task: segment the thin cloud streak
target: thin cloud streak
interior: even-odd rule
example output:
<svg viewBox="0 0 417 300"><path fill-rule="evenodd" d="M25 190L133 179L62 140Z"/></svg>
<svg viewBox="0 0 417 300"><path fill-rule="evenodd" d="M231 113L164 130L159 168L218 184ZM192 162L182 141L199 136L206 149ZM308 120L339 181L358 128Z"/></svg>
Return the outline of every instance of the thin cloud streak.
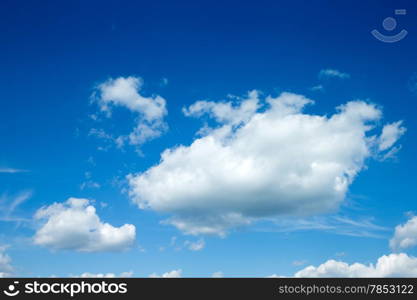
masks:
<svg viewBox="0 0 417 300"><path fill-rule="evenodd" d="M9 168L0 168L0 173L6 173L10 174L19 173L25 173L30 171L28 170L23 169Z"/></svg>

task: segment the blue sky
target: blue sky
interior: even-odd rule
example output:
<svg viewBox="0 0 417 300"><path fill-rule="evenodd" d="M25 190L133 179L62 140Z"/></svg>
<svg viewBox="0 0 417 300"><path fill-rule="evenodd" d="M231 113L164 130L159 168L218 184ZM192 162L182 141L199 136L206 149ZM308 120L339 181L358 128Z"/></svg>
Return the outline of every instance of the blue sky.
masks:
<svg viewBox="0 0 417 300"><path fill-rule="evenodd" d="M0 8L0 102L0 214L0 274L19 276L75 276L88 272L93 274L130 272L140 277L180 270L183 276L209 276L220 271L226 276L291 276L310 265L317 266L331 259L368 266L384 256L394 259L399 255L417 266L416 181L417 122L415 117L417 94L417 7L414 1L370 1L353 3L346 1L259 1L252 3L233 1L216 5L209 1L180 2L103 1L3 1ZM299 171L296 157L310 166L319 160L340 164L341 174L324 173L323 181L343 178L351 182L339 192L319 181L297 194L297 188L274 189L289 180L284 174ZM292 114L303 116L306 128L312 125L313 116L321 116L324 123L315 130L305 132L279 114L272 113L268 95L277 103L296 106L307 98L315 101ZM349 114L349 109L336 109L351 100L367 106L352 109L352 115L363 109L381 116L350 121L334 127L328 121L335 114ZM408 35L398 43L382 43L370 34L374 28L388 35L407 29ZM264 131L250 131L255 115L271 118L271 123L261 124L270 136L282 142L270 144L263 140ZM187 152L195 140L213 137L222 146L205 144L193 152ZM399 24L392 33L383 29L382 20L393 16ZM308 146L340 136L337 144L327 144L315 152ZM271 163L267 180L255 157ZM113 227L115 236L99 235L105 223ZM166 148L180 154L162 160L160 155ZM260 105L256 111L242 111L243 103ZM230 129L229 137L218 137L216 129ZM79 224L71 214L75 211L86 219ZM189 175L204 181L178 182ZM89 199L70 206L68 198ZM152 135L135 140L145 130L152 130ZM395 9L407 9L407 15L394 15ZM249 161L249 175L239 168ZM375 127L368 132L362 127L368 122ZM96 212L87 216L88 206L95 207ZM229 111L218 104L231 102ZM287 137L274 135L289 129ZM185 154L174 151L182 144ZM411 275L395 271L391 275ZM303 144L307 137L314 144ZM156 172L146 173L154 165ZM247 92L258 91L252 98ZM345 175L353 169L355 175ZM365 155L361 147L368 147Z"/></svg>

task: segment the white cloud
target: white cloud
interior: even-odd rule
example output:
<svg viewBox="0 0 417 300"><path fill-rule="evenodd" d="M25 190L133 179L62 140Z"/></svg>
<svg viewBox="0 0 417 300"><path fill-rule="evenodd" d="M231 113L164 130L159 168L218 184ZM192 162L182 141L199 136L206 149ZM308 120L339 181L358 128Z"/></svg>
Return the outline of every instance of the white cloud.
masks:
<svg viewBox="0 0 417 300"><path fill-rule="evenodd" d="M284 276L276 274L271 274L273 275L266 276L266 278L287 278L287 276Z"/></svg>
<svg viewBox="0 0 417 300"><path fill-rule="evenodd" d="M139 93L143 85L143 80L139 77L121 77L114 79L111 78L97 86L98 91L100 95L98 99L101 110L106 112L110 112L112 106L122 106L127 108L132 111L142 114L147 121L151 121L161 119L166 114L165 101L162 97L158 95L149 97L144 97Z"/></svg>
<svg viewBox="0 0 417 300"><path fill-rule="evenodd" d="M16 173L20 173L27 172L29 171L21 169L9 168L0 168L0 173L9 173L11 174Z"/></svg>
<svg viewBox="0 0 417 300"><path fill-rule="evenodd" d="M220 103L209 101L198 101L190 106L189 108L183 108L183 113L187 116L200 117L205 114L208 114L218 122L221 123L225 123L233 125L237 125L246 122L255 114L259 107L259 93L256 91L252 91L248 94L248 98L243 101L240 106L235 106L230 102L220 102Z"/></svg>
<svg viewBox="0 0 417 300"><path fill-rule="evenodd" d="M0 246L0 278L6 277L10 277L12 272L13 272L13 268L11 264L11 259L5 252L7 247L5 246Z"/></svg>
<svg viewBox="0 0 417 300"><path fill-rule="evenodd" d="M85 177L86 181L85 181L80 185L80 189L83 190L87 188L92 189L98 189L102 186L100 184L92 180L92 173L90 172L85 172Z"/></svg>
<svg viewBox="0 0 417 300"><path fill-rule="evenodd" d="M361 237L386 239L386 232L390 231L390 228L381 226L374 223L373 217L360 217L353 219L341 214L332 215L332 214L312 216L306 218L296 217L281 217L278 219L270 219L271 222L267 223L263 222L263 224L253 228L253 230L261 232L280 232L307 231L317 230L342 235Z"/></svg>
<svg viewBox="0 0 417 300"><path fill-rule="evenodd" d="M206 113L211 116L219 123L219 127L207 129L204 136L198 138L189 146L181 146L163 151L159 164L142 173L128 175L130 197L142 209L150 209L171 215L166 222L189 234L213 234L224 235L228 229L262 219L286 216L305 216L335 211L343 201L350 185L358 174L365 166L366 159L378 155L378 139L375 132L382 114L376 106L362 101L353 101L338 107L335 114L326 116L302 113L302 108L314 102L300 95L282 93L277 99L269 96L262 103L257 92L251 92L239 105L231 103L198 102L183 111L188 115L196 116Z"/></svg>
<svg viewBox="0 0 417 300"><path fill-rule="evenodd" d="M199 251L205 248L205 243L204 239L200 239L200 240L194 242L188 241L188 240L184 242L184 246L188 248L189 250L194 251Z"/></svg>
<svg viewBox="0 0 417 300"><path fill-rule="evenodd" d="M380 257L375 265L372 264L366 265L358 263L349 264L341 261L329 260L317 267L313 266L309 266L294 274L294 277L417 277L417 258L403 253L398 254L391 254Z"/></svg>
<svg viewBox="0 0 417 300"><path fill-rule="evenodd" d="M120 227L115 227L107 223L103 223L97 215L95 209L87 199L69 198L65 203L56 203L38 210L35 215L35 220L42 223L34 237L34 243L43 246L56 250L61 249L75 250L85 252L112 251L119 251L127 249L131 246L135 239L135 226L130 224L126 224Z"/></svg>
<svg viewBox="0 0 417 300"><path fill-rule="evenodd" d="M117 276L113 273L105 273L107 274L101 273L92 273L86 272L84 273L83 273L79 276L75 276L73 277L86 278L114 278Z"/></svg>
<svg viewBox="0 0 417 300"><path fill-rule="evenodd" d="M1 205L0 210L4 211L6 217L9 217L16 209L19 206L24 202L28 200L33 195L32 191L28 190L26 190L19 193L14 196L13 197L6 194L3 194L0 198L0 204L3 204ZM4 206L2 205L7 204Z"/></svg>
<svg viewBox="0 0 417 300"><path fill-rule="evenodd" d="M27 200L32 196L32 191L23 191L16 196L12 202L9 207L9 213L11 213L20 205Z"/></svg>
<svg viewBox="0 0 417 300"><path fill-rule="evenodd" d="M211 277L214 278L223 278L224 276L223 272L219 271L215 272L214 272Z"/></svg>
<svg viewBox="0 0 417 300"><path fill-rule="evenodd" d="M116 276L116 274L114 273L93 273L85 272L78 276L74 276L72 277L83 278L113 278L117 277L121 278L128 278L133 276L133 271L128 271L130 272L123 272L118 275L120 276Z"/></svg>
<svg viewBox="0 0 417 300"><path fill-rule="evenodd" d="M305 260L296 260L291 263L295 266L301 266L306 264L308 262Z"/></svg>
<svg viewBox="0 0 417 300"><path fill-rule="evenodd" d="M403 249L415 246L417 245L417 216L412 216L405 224L396 226L395 231L393 238L389 241L390 247L394 250Z"/></svg>
<svg viewBox="0 0 417 300"><path fill-rule="evenodd" d="M114 137L104 131L103 129L91 128L88 134L90 136L94 136L101 139L108 140L113 140L114 138Z"/></svg>
<svg viewBox="0 0 417 300"><path fill-rule="evenodd" d="M193 241L187 240L183 241L179 241L177 237L176 236L172 236L170 240L170 241L169 245L159 247L159 251L164 251L170 248L174 249L176 251L180 251L184 249L187 249L191 251L201 251L205 246L205 240L201 239Z"/></svg>
<svg viewBox="0 0 417 300"><path fill-rule="evenodd" d="M133 271L126 271L128 272L124 272L120 273L119 277L126 278L128 278L133 277L134 273Z"/></svg>
<svg viewBox="0 0 417 300"><path fill-rule="evenodd" d="M121 148L126 141L132 145L140 145L150 140L160 136L167 128L167 126L163 119L167 113L165 99L158 95L154 95L146 97L140 93L143 85L143 78L130 76L131 77L119 77L115 79L111 78L97 86L96 90L93 97L99 106L101 111L106 113L109 118L114 107L124 107L136 114L136 125L130 134L115 137L101 130L96 129L89 133L108 140L113 140Z"/></svg>
<svg viewBox="0 0 417 300"><path fill-rule="evenodd" d="M310 90L315 91L324 91L324 86L320 84L315 86L314 86L310 88Z"/></svg>
<svg viewBox="0 0 417 300"><path fill-rule="evenodd" d="M319 72L319 78L323 78L327 77L328 78L332 77L335 78L346 79L350 78L350 74L342 72L338 70L334 69L324 69Z"/></svg>
<svg viewBox="0 0 417 300"><path fill-rule="evenodd" d="M402 127L402 121L398 121L390 124L385 125L383 128L382 133L379 138L379 150L382 151L386 150L392 147L395 142L406 132L406 128Z"/></svg>
<svg viewBox="0 0 417 300"><path fill-rule="evenodd" d="M98 189L102 186L99 183L89 180L84 182L80 185L80 189L83 190L87 188L92 189Z"/></svg>
<svg viewBox="0 0 417 300"><path fill-rule="evenodd" d="M157 273L153 273L148 277L155 278L178 278L182 277L182 270L180 269L176 270L174 270L164 273L161 275L155 274Z"/></svg>

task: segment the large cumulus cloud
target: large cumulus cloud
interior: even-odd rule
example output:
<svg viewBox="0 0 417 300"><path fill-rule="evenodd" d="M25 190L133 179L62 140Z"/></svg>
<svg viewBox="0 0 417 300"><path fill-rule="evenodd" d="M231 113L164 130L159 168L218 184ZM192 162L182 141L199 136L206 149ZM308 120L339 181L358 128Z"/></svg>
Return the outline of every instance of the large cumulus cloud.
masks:
<svg viewBox="0 0 417 300"><path fill-rule="evenodd" d="M337 107L334 115L317 115L303 112L305 107L315 102L301 95L283 93L275 98L269 96L262 100L257 90L237 102L221 102L199 101L184 110L185 115L193 117L209 116L216 122L216 126L202 128L199 132L201 136L197 138L188 146L183 145L163 151L160 163L141 173L129 175L130 197L141 209L150 209L171 216L166 221L188 234L213 234L224 235L228 229L262 219L283 216L304 216L335 211L343 201L350 185L361 170L365 167L366 159L389 152L397 140L405 131L400 122L386 125L385 129L379 128L382 111L376 105L360 101L352 101Z"/></svg>
<svg viewBox="0 0 417 300"><path fill-rule="evenodd" d="M400 253L398 254L394 254L384 255L379 258L376 263L367 265L358 263L349 264L341 261L329 260L322 264L316 267L314 266L309 266L297 272L294 276L297 277L417 277L417 258L408 255L404 253Z"/></svg>

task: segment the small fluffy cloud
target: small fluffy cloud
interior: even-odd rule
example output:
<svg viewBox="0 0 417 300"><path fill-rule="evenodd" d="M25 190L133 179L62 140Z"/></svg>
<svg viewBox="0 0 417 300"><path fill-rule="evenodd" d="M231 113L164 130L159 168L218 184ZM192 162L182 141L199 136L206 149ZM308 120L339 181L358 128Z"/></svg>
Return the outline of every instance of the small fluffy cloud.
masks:
<svg viewBox="0 0 417 300"><path fill-rule="evenodd" d="M215 272L214 272L211 277L214 278L223 278L224 276L223 272L219 271Z"/></svg>
<svg viewBox="0 0 417 300"><path fill-rule="evenodd" d="M350 74L342 72L338 70L334 69L324 69L319 72L319 78L335 78L346 79L350 78Z"/></svg>
<svg viewBox="0 0 417 300"><path fill-rule="evenodd" d="M143 80L139 77L120 77L115 79L111 78L97 86L96 90L93 96L101 111L110 117L112 110L116 107L122 107L127 109L136 114L136 125L130 134L115 137L101 130L94 129L93 134L103 138L113 140L119 148L126 142L132 145L140 145L150 140L160 136L167 128L164 118L167 113L166 104L166 100L158 95L154 95L146 97L140 93L143 85Z"/></svg>
<svg viewBox="0 0 417 300"><path fill-rule="evenodd" d="M349 264L341 261L329 260L317 267L313 266L309 266L296 273L295 277L417 277L417 258L403 253L398 254L391 254L380 257L375 265L372 264L366 265L358 263Z"/></svg>
<svg viewBox="0 0 417 300"><path fill-rule="evenodd" d="M393 238L389 241L390 247L394 250L403 249L415 246L417 245L417 215L408 220L405 224L396 226L395 231Z"/></svg>
<svg viewBox="0 0 417 300"><path fill-rule="evenodd" d="M352 101L337 107L337 112L330 116L303 113L303 109L314 102L301 95L283 93L277 98L269 96L262 101L258 92L254 91L238 103L200 101L183 110L186 115L198 117L207 113L218 125L212 128L205 128L203 135L187 146L182 145L162 152L160 163L141 173L128 175L130 197L142 209L148 209L172 215L165 223L171 224L187 234L211 234L224 235L230 228L249 224L254 221L285 216L305 216L335 211L344 199L350 185L358 174L365 166L366 159L377 156L382 140L387 146L386 137L377 137L382 111L374 105L360 101ZM390 145L393 146L399 135L391 135Z"/></svg>
<svg viewBox="0 0 417 300"><path fill-rule="evenodd" d="M180 269L176 270L174 270L161 274L163 275L159 275L155 273L149 275L149 277L154 278L178 278L182 277L182 270Z"/></svg>
<svg viewBox="0 0 417 300"><path fill-rule="evenodd" d="M382 133L379 138L379 150L382 151L386 150L392 147L395 142L406 132L406 128L402 126L402 121L398 121L390 124L385 125L383 128Z"/></svg>
<svg viewBox="0 0 417 300"><path fill-rule="evenodd" d="M6 249L6 246L0 246L0 278L7 277L11 276L12 271L13 273L13 268L11 264L11 258L5 253Z"/></svg>
<svg viewBox="0 0 417 300"><path fill-rule="evenodd" d="M145 120L151 121L160 119L166 115L165 100L159 95L148 97L144 97L139 93L143 85L143 80L139 77L121 77L114 79L111 78L98 86L99 96L98 100L101 110L110 113L112 106L120 106L125 107L132 111L136 112L142 115Z"/></svg>
<svg viewBox="0 0 417 300"><path fill-rule="evenodd" d="M65 249L87 252L112 251L121 251L129 248L135 240L135 226L130 224L126 224L120 227L115 227L107 223L103 223L97 215L95 209L87 199L69 198L65 203L55 203L47 207L43 207L37 211L34 218L38 222L42 224L34 236L34 243L54 250Z"/></svg>

